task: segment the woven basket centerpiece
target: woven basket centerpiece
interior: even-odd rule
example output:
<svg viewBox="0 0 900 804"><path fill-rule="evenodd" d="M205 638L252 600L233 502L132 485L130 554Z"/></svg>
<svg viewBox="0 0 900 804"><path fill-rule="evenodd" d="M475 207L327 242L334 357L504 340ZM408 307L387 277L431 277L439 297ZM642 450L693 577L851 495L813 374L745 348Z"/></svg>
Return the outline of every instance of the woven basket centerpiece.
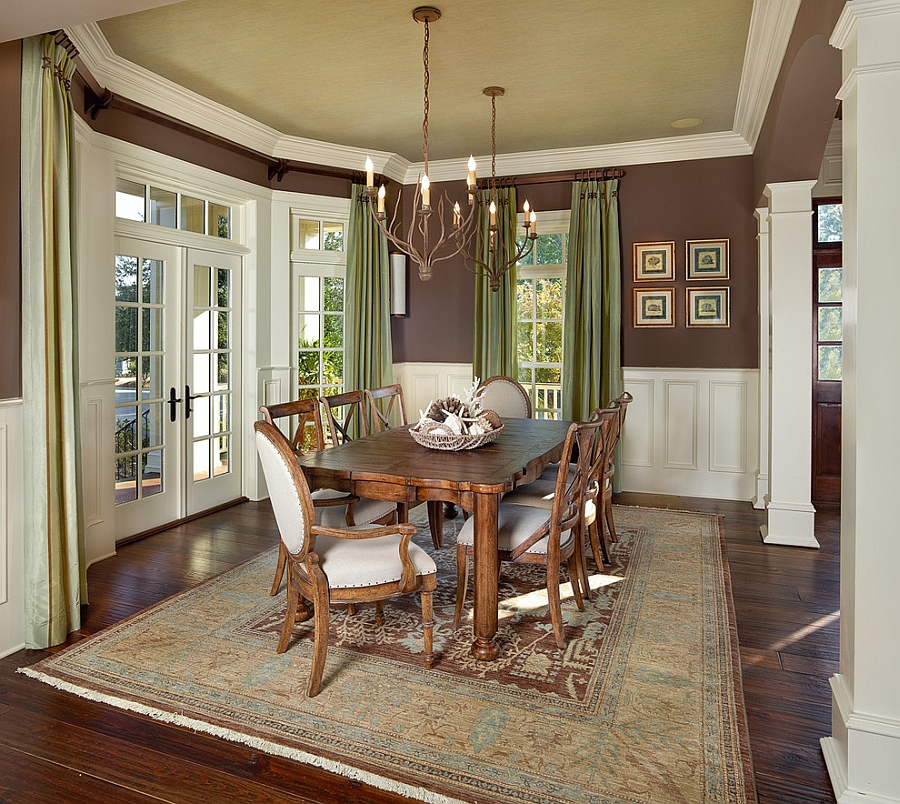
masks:
<svg viewBox="0 0 900 804"><path fill-rule="evenodd" d="M477 377L471 388L466 391L462 397L456 395L432 401L424 412L420 412L420 419L409 431L414 440L421 445L432 449L453 451L473 449L493 442L503 427L501 419L495 411L483 409L481 404L483 389Z"/></svg>

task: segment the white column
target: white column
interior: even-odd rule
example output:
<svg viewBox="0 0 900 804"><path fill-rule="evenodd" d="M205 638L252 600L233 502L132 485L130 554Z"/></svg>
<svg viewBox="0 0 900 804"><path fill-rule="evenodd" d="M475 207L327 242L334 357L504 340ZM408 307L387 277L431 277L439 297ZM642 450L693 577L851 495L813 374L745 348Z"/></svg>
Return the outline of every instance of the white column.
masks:
<svg viewBox="0 0 900 804"><path fill-rule="evenodd" d="M768 209L759 207L754 213L758 226L758 258L759 276L758 280L759 332L758 443L759 464L756 479L756 494L752 500L753 508L765 510L768 499L769 489L769 403L770 369L769 296L770 273L769 268L769 232Z"/></svg>
<svg viewBox="0 0 900 804"><path fill-rule="evenodd" d="M841 637L840 672L831 679L833 694L832 736L821 742L838 802L900 802L900 593L898 587L900 536L896 513L900 443L896 401L900 398L900 343L895 302L900 296L900 267L897 260L896 190L900 183L900 4L896 0L853 0L846 4L830 42L843 51L843 85L838 96L843 102L844 305L841 555Z"/></svg>
<svg viewBox="0 0 900 804"><path fill-rule="evenodd" d="M767 524L760 528L765 543L819 548L814 532L814 508L811 503L812 381L812 277L811 192L814 180L769 184L763 191L769 201L769 333L771 367L769 389L769 497L767 507Z"/></svg>

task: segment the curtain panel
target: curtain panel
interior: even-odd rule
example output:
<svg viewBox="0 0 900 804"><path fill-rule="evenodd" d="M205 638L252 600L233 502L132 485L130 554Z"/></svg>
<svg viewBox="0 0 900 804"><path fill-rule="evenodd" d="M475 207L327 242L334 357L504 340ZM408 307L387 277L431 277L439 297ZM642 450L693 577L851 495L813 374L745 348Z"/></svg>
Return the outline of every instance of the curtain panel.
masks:
<svg viewBox="0 0 900 804"><path fill-rule="evenodd" d="M475 298L473 375L483 380L493 376L503 375L518 379L516 340L517 328L516 268L514 264L500 279L500 289L492 292L487 278L476 273ZM496 217L500 259L506 260L515 253L516 223L516 189L512 187L496 189L497 212ZM490 215L488 210L491 194L490 190L479 191L481 203L477 232L476 253L486 263L490 257Z"/></svg>
<svg viewBox="0 0 900 804"><path fill-rule="evenodd" d="M23 300L23 389L25 444L25 572L26 644L28 648L44 648L64 642L69 632L80 628L80 605L87 602L82 519L77 321L77 298L74 233L74 208L73 115L70 86L74 65L66 51L48 34L23 41L22 86L21 190Z"/></svg>
<svg viewBox="0 0 900 804"><path fill-rule="evenodd" d="M370 210L364 186L353 184L346 246L347 258L345 302L345 346L344 389L351 390L381 387L393 383L390 307L390 269L387 240L375 222Z"/></svg>
<svg viewBox="0 0 900 804"><path fill-rule="evenodd" d="M621 255L618 210L618 180L573 181L571 213L568 244L563 343L563 419L585 421L594 409L605 405L623 392L621 357Z"/></svg>

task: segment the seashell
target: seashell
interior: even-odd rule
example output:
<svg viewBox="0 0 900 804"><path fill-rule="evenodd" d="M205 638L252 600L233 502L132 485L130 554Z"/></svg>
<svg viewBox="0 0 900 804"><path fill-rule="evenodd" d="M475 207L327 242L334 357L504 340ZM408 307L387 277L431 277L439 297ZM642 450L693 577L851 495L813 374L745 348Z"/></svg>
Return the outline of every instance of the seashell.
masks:
<svg viewBox="0 0 900 804"><path fill-rule="evenodd" d="M491 427L490 429L496 429L502 426L502 419L495 411L489 409L481 411L480 418L484 418L490 423Z"/></svg>
<svg viewBox="0 0 900 804"><path fill-rule="evenodd" d="M466 433L466 427L463 421L455 413L447 413L444 423L445 428L453 432L453 434L460 435Z"/></svg>
<svg viewBox="0 0 900 804"><path fill-rule="evenodd" d="M484 427L477 421L469 425L468 431L469 435L481 435L486 432Z"/></svg>

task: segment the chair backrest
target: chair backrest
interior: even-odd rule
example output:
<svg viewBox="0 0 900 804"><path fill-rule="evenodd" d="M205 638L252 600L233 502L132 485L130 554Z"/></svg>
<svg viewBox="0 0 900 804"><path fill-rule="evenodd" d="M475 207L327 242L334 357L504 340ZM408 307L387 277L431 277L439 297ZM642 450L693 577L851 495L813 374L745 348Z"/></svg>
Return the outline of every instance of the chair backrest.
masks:
<svg viewBox="0 0 900 804"><path fill-rule="evenodd" d="M294 451L300 453L308 451L316 451L324 448L324 434L320 409L320 404L318 398L306 398L267 406L263 405L259 409L267 423L276 425L277 420L298 416L296 426L292 435L289 440Z"/></svg>
<svg viewBox="0 0 900 804"><path fill-rule="evenodd" d="M502 418L532 418L532 405L528 394L522 385L510 377L498 375L487 379L482 384L484 389L482 397L482 408L493 410Z"/></svg>
<svg viewBox="0 0 900 804"><path fill-rule="evenodd" d="M310 526L315 520L313 505L308 486L290 445L285 437L274 425L264 421L256 421L254 425L257 449L281 539L287 549L294 555L304 556L308 548Z"/></svg>
<svg viewBox="0 0 900 804"><path fill-rule="evenodd" d="M365 394L369 404L369 421L375 432L381 432L392 427L392 416L396 414L401 427L408 423L406 414L402 388L400 384L395 384L375 389L366 389Z"/></svg>
<svg viewBox="0 0 900 804"><path fill-rule="evenodd" d="M370 434L369 424L366 409L364 391L356 390L333 395L320 397L320 401L325 410L331 444L337 446L361 436L366 436Z"/></svg>
<svg viewBox="0 0 900 804"><path fill-rule="evenodd" d="M599 425L592 455L587 470L584 493L584 500L596 499L602 487L603 480L611 463L610 450L615 450L615 441L612 434L617 430L619 421L619 411L617 407L611 406L593 411L589 421Z"/></svg>
<svg viewBox="0 0 900 804"><path fill-rule="evenodd" d="M564 446L559 468L551 513L551 537L576 526L583 514L585 498L595 461L603 451L601 446L607 421L602 417L591 421L570 424Z"/></svg>

